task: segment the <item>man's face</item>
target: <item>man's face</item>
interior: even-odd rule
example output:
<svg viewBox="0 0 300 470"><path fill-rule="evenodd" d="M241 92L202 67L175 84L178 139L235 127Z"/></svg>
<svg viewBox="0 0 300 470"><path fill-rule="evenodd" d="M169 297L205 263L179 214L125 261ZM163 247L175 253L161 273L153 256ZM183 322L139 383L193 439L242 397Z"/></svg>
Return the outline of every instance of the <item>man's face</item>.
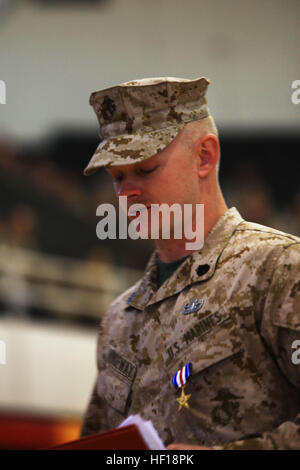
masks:
<svg viewBox="0 0 300 470"><path fill-rule="evenodd" d="M129 165L111 166L106 169L113 179L113 186L118 197L123 196L127 196L127 203L128 209L134 204L144 204L147 208L149 221L147 226L151 226L150 210L151 204L167 204L170 206L175 203L180 204L183 210L183 204L195 204L201 202L199 182L197 171L196 160L178 135L163 151L144 161ZM131 221L136 217L127 214Z"/></svg>

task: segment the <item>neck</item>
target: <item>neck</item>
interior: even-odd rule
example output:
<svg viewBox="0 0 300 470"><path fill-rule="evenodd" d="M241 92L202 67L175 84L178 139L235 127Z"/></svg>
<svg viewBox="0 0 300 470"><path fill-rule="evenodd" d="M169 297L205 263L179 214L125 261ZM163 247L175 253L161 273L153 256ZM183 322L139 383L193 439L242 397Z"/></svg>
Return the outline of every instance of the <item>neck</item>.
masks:
<svg viewBox="0 0 300 470"><path fill-rule="evenodd" d="M186 244L194 241L184 237L181 239L160 239L155 241L157 253L161 261L168 263L184 257L195 251L195 249L189 250L186 249ZM204 240L217 222L224 214L228 208L220 191L217 196L213 201L204 203ZM193 226L196 226L195 220Z"/></svg>

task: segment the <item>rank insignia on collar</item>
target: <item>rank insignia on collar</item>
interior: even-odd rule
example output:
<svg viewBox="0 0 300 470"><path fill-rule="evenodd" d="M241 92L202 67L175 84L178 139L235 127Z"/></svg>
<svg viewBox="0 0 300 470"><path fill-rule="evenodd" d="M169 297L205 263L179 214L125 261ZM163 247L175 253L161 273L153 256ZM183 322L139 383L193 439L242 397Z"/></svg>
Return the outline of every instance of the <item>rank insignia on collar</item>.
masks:
<svg viewBox="0 0 300 470"><path fill-rule="evenodd" d="M178 410L180 411L183 407L189 408L189 406L188 401L191 396L191 394L186 395L184 391L185 385L191 374L191 367L192 365L193 364L189 363L183 367L176 372L173 376L172 380L172 384L178 388L181 388L181 396L178 398L176 398L177 403L178 401L179 406Z"/></svg>
<svg viewBox="0 0 300 470"><path fill-rule="evenodd" d="M200 310L204 303L204 300L202 299L198 300L196 299L192 299L191 302L188 303L183 306L182 313L185 315L196 312L199 310Z"/></svg>

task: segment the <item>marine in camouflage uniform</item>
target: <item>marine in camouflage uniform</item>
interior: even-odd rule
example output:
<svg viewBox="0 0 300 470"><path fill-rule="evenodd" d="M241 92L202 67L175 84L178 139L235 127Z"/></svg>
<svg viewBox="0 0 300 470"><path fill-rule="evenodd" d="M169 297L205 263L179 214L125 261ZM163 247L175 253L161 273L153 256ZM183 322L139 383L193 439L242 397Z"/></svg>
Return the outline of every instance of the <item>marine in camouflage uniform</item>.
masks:
<svg viewBox="0 0 300 470"><path fill-rule="evenodd" d="M201 249L188 255L164 283L158 287L157 251L153 253L142 279L115 300L101 323L98 339L97 355L98 375L83 422L82 436L118 426L130 414L140 413L144 419L150 419L166 445L176 442L207 446L216 449L300 449L300 366L292 360L294 341L300 338L300 238L263 226L244 221L236 209L232 208L225 212L209 232ZM169 116L181 125L189 120L200 119L208 113L204 96L208 82L204 79L189 81L159 79L153 85L165 86L166 107L171 107L171 112L163 115L162 122ZM135 130L132 120L127 144L118 135L120 126L112 138L99 144L111 150L104 157L104 165L111 165L115 157L120 165L121 158L147 159L156 152L150 148L150 154L126 153L123 147L118 155L118 142L112 140L117 137L122 145L129 145L137 132L139 140L156 138L161 130L144 128L145 122L139 121ZM184 407L179 411L176 399L181 394L171 383L173 375L187 363L192 363L192 374L185 387L185 393L189 395L189 407ZM110 91L96 92L98 103L97 113L101 128L108 103L111 111L106 120L111 122L117 107L113 98L109 103ZM151 96L151 83L141 81L125 85L126 93L137 86L141 99L143 93ZM87 174L103 165L98 150L86 170ZM171 105L169 83L177 90L175 112ZM173 140L179 128L170 129L169 121L167 139ZM182 84L190 89L179 105ZM189 111L182 115L177 111L184 108ZM136 105L131 95L129 103ZM153 143L158 149L159 140Z"/></svg>

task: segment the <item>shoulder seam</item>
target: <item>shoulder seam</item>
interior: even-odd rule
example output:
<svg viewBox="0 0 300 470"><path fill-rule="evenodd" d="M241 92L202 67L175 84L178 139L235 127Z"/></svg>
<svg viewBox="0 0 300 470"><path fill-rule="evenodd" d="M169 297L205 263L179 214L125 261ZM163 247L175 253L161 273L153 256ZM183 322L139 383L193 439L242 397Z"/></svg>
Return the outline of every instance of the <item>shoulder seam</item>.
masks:
<svg viewBox="0 0 300 470"><path fill-rule="evenodd" d="M278 231L280 230L270 228L269 231L266 226L266 230L261 229L254 227L240 227L240 225L236 228L235 233L239 232L247 232L245 231L252 232L259 232L263 234L264 233L277 236L277 237L291 241L291 244L299 244L300 242L300 238L295 235L290 234L282 232Z"/></svg>

